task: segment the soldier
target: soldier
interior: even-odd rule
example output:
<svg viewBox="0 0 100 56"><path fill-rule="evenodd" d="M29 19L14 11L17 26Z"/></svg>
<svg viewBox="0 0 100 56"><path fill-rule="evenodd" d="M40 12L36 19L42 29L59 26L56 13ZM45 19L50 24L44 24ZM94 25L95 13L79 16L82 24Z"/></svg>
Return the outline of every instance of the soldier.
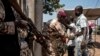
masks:
<svg viewBox="0 0 100 56"><path fill-rule="evenodd" d="M59 39L63 42L64 40L64 42L68 42L68 37L67 39L68 36L66 30L66 26L64 25L65 23L64 24L67 14L66 15L65 11L59 11L57 15L57 18L52 20L50 23L50 28L56 30L54 31L59 33L57 34L61 36L53 36L49 37L51 38L51 42L52 46L51 44L52 54L50 55L54 56L52 55L56 56L60 56L58 49L60 49L57 47L61 47L56 45L61 43L58 41L59 42L55 41L60 38L62 39ZM62 47L63 49L63 46Z"/></svg>
<svg viewBox="0 0 100 56"><path fill-rule="evenodd" d="M20 56L20 47L19 46L17 34L16 28L15 24L16 26L16 17L15 19L14 14L12 10L12 6L16 11L17 13L18 11L18 14L22 17L20 18L27 20L25 19L29 19L22 13L22 11L17 2L17 0L0 0L0 7L1 5L0 10L0 56Z"/></svg>
<svg viewBox="0 0 100 56"><path fill-rule="evenodd" d="M31 56L32 52L31 54L30 46L28 40L29 37L30 39L29 34L29 29L28 22L24 20L20 20L17 24L17 30L19 42L20 48L20 56Z"/></svg>
<svg viewBox="0 0 100 56"><path fill-rule="evenodd" d="M43 48L46 48L45 37L40 37L43 35L39 32L38 32L36 28L31 20L32 19L30 19L27 17L25 15L22 11L20 7L17 2L17 0L0 0L0 7L1 5L0 10L0 45L1 43L0 50L0 56L20 56L20 48L18 40L18 35L16 27L17 29L17 23L21 22L20 21L18 18L16 21L16 19L13 12L12 8L20 15L21 19L22 19L28 22L29 27L30 27L31 33L32 37L31 35L32 39L31 39L33 42L33 37L35 34L37 38L36 39L37 43L38 42L43 46L45 47ZM22 30L22 29L23 28L19 29ZM20 32L23 33L23 31ZM28 40L29 42L31 41L29 40ZM19 35L21 36L20 33ZM4 54L5 53L7 54Z"/></svg>
<svg viewBox="0 0 100 56"><path fill-rule="evenodd" d="M67 42L68 50L68 56L74 56L74 52L75 44L75 35L72 40L69 40L68 44ZM73 28L71 29L70 30L69 28L70 34L74 34L76 29L75 22L74 18L71 16L70 16L69 20L70 18L70 22L69 26Z"/></svg>

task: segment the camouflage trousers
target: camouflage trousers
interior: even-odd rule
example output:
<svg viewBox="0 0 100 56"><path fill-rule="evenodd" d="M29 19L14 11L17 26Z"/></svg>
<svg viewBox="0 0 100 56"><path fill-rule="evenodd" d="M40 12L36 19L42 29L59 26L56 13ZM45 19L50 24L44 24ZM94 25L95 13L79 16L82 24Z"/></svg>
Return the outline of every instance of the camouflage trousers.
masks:
<svg viewBox="0 0 100 56"><path fill-rule="evenodd" d="M20 52L20 56L32 56L32 54L31 50L30 50L28 45L26 41L20 41L20 48L21 48Z"/></svg>
<svg viewBox="0 0 100 56"><path fill-rule="evenodd" d="M49 44L49 49L51 52L52 53L48 56L62 56L64 52L64 45L61 40L62 39L51 39L51 42Z"/></svg>

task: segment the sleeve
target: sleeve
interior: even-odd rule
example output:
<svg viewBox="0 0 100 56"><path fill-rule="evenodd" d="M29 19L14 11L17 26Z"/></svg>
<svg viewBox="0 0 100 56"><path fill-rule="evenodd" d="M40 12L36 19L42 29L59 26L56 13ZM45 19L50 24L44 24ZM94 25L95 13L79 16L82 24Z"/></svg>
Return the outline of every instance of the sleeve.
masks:
<svg viewBox="0 0 100 56"><path fill-rule="evenodd" d="M60 24L56 24L56 26L55 26L58 31L61 35L65 35L67 33L65 32L66 30L64 26Z"/></svg>
<svg viewBox="0 0 100 56"><path fill-rule="evenodd" d="M0 25L0 28L3 28L1 29L0 30L0 34L8 34L12 35L15 34L15 23L13 22L1 22L3 23L1 27Z"/></svg>
<svg viewBox="0 0 100 56"><path fill-rule="evenodd" d="M61 24L56 21L56 20L52 20L54 21L51 21L50 26L51 28L56 30L62 35L64 35L64 29L61 25Z"/></svg>
<svg viewBox="0 0 100 56"><path fill-rule="evenodd" d="M5 27L6 31L7 30L6 34L10 34L11 35L15 34L15 23L13 22L5 22L6 29Z"/></svg>
<svg viewBox="0 0 100 56"><path fill-rule="evenodd" d="M49 28L54 28L55 26L56 21L54 20L51 21L49 26L51 27Z"/></svg>
<svg viewBox="0 0 100 56"><path fill-rule="evenodd" d="M65 26L57 21L53 21L50 23L50 27L57 30L59 34L65 37L68 37L68 33Z"/></svg>
<svg viewBox="0 0 100 56"><path fill-rule="evenodd" d="M82 28L87 27L87 20L84 18L80 20L80 27Z"/></svg>

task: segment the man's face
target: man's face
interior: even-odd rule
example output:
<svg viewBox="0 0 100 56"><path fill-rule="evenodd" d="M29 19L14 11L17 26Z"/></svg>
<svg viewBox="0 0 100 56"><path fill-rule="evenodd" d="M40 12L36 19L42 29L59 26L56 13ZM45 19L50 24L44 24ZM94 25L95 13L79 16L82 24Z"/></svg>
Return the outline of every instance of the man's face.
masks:
<svg viewBox="0 0 100 56"><path fill-rule="evenodd" d="M62 17L62 16L58 18L58 21L62 23L64 22L65 18L66 17Z"/></svg>
<svg viewBox="0 0 100 56"><path fill-rule="evenodd" d="M80 13L79 9L75 9L75 14L76 16L80 16L81 13Z"/></svg>
<svg viewBox="0 0 100 56"><path fill-rule="evenodd" d="M66 17L66 13L62 11L59 11L57 15L58 20L61 24L62 23L65 21Z"/></svg>

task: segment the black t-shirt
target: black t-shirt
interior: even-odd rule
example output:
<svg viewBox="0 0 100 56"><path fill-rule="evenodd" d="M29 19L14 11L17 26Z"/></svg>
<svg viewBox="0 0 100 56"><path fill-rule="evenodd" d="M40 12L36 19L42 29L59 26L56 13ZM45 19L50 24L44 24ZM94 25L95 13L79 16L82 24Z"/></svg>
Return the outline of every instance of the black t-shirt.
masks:
<svg viewBox="0 0 100 56"><path fill-rule="evenodd" d="M18 37L17 37L17 33L15 35L0 35L0 56L2 56L2 53L5 53L5 54L3 54L4 56L19 56L19 52L20 52L19 43L18 43ZM11 7L11 4L10 4L9 0L1 0L3 4L5 9L5 19L4 19L4 22L9 22L9 21L13 21L14 22L15 20L14 14ZM1 53L1 52L3 52ZM16 31L16 30L15 30Z"/></svg>
<svg viewBox="0 0 100 56"><path fill-rule="evenodd" d="M5 17L4 21L15 21L14 13L13 13L10 2L8 1L10 0L1 0L4 6L5 10Z"/></svg>

